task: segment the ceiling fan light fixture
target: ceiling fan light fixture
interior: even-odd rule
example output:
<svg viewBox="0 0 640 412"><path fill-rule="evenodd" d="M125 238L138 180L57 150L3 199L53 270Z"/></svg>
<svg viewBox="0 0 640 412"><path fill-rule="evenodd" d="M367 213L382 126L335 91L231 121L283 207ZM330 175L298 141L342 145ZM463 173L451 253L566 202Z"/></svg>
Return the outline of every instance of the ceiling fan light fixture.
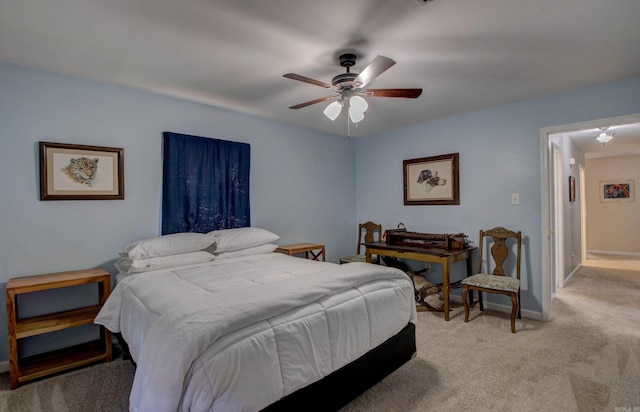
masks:
<svg viewBox="0 0 640 412"><path fill-rule="evenodd" d="M350 99L350 107L362 112L363 114L368 108L368 104L366 100L360 96L352 96Z"/></svg>
<svg viewBox="0 0 640 412"><path fill-rule="evenodd" d="M368 104L366 100L360 96L352 96L349 101L349 116L352 122L357 123L363 120L365 111L368 109Z"/></svg>
<svg viewBox="0 0 640 412"><path fill-rule="evenodd" d="M333 102L327 106L323 112L326 117L333 121L338 117L342 110L342 105L340 101L335 101Z"/></svg>
<svg viewBox="0 0 640 412"><path fill-rule="evenodd" d="M351 107L349 110L349 116L352 122L354 123L358 123L364 119L364 112L358 111L360 110L355 110Z"/></svg>

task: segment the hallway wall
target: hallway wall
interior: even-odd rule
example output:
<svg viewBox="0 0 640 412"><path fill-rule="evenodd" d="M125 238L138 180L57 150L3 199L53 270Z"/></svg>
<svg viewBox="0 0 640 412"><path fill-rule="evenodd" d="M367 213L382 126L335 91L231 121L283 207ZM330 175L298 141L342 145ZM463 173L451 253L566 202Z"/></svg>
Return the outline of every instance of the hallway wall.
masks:
<svg viewBox="0 0 640 412"><path fill-rule="evenodd" d="M633 189L636 190L640 177L640 155L632 155L602 158L586 158L585 179L586 187L585 191L587 220L586 229L587 253L631 254L640 256L640 245L637 241L637 235L640 231L640 199L636 195L634 201L618 202L603 202L600 198L600 189L602 181L632 180L634 184Z"/></svg>

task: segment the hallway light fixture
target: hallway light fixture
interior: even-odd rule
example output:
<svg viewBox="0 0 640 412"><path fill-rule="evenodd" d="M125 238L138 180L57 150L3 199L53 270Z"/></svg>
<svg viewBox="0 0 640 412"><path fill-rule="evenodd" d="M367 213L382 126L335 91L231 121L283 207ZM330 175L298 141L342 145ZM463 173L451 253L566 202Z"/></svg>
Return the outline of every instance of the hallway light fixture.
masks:
<svg viewBox="0 0 640 412"><path fill-rule="evenodd" d="M611 133L607 132L608 127L605 127L600 129L601 131L595 138L598 142L602 144L606 147L606 144L610 142L613 138L615 136Z"/></svg>

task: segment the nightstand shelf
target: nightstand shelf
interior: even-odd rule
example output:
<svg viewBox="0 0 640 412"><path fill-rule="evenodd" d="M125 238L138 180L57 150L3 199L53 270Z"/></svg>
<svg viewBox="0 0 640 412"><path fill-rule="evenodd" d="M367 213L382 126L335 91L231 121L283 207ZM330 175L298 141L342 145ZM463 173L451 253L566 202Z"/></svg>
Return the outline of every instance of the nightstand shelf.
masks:
<svg viewBox="0 0 640 412"><path fill-rule="evenodd" d="M83 325L92 324L101 307L99 304L94 306L86 307L68 311L45 315L20 320L16 322L16 339L23 338Z"/></svg>
<svg viewBox="0 0 640 412"><path fill-rule="evenodd" d="M112 360L111 333L102 326L100 328L100 339L82 344L27 357L19 357L17 340L79 326L93 324L94 320L110 293L110 275L104 268L91 269L15 278L10 279L6 286L7 315L11 388L15 389L23 382L103 360L108 362ZM60 312L25 318L19 318L17 300L19 295L34 292L82 285L91 283L98 283L98 304Z"/></svg>
<svg viewBox="0 0 640 412"><path fill-rule="evenodd" d="M103 341L93 341L85 343L20 359L18 368L19 374L18 381L21 383L59 372L96 362L107 360L107 355Z"/></svg>

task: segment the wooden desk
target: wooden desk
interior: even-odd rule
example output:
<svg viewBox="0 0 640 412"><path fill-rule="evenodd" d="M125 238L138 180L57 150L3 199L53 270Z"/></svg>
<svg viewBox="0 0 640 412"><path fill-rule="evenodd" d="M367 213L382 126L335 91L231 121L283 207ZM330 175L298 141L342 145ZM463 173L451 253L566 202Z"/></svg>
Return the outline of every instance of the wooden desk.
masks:
<svg viewBox="0 0 640 412"><path fill-rule="evenodd" d="M320 256L322 257L322 261L326 261L325 247L323 244L305 243L300 243L296 244L284 245L278 247L275 251L281 253L287 254L291 256L297 253L305 252L305 258L309 259L309 252L312 255L312 259L318 261Z"/></svg>
<svg viewBox="0 0 640 412"><path fill-rule="evenodd" d="M443 279L444 311L444 317L445 321L449 321L449 292L450 288L449 277L449 269L451 264L462 260L466 260L467 277L472 274L470 250L475 249L473 248L458 250L449 250L437 248L429 249L413 246L408 246L390 245L384 242L372 242L363 244L366 248L365 254L367 262L371 262L371 255L376 255L415 260L430 263L437 263L442 265Z"/></svg>

